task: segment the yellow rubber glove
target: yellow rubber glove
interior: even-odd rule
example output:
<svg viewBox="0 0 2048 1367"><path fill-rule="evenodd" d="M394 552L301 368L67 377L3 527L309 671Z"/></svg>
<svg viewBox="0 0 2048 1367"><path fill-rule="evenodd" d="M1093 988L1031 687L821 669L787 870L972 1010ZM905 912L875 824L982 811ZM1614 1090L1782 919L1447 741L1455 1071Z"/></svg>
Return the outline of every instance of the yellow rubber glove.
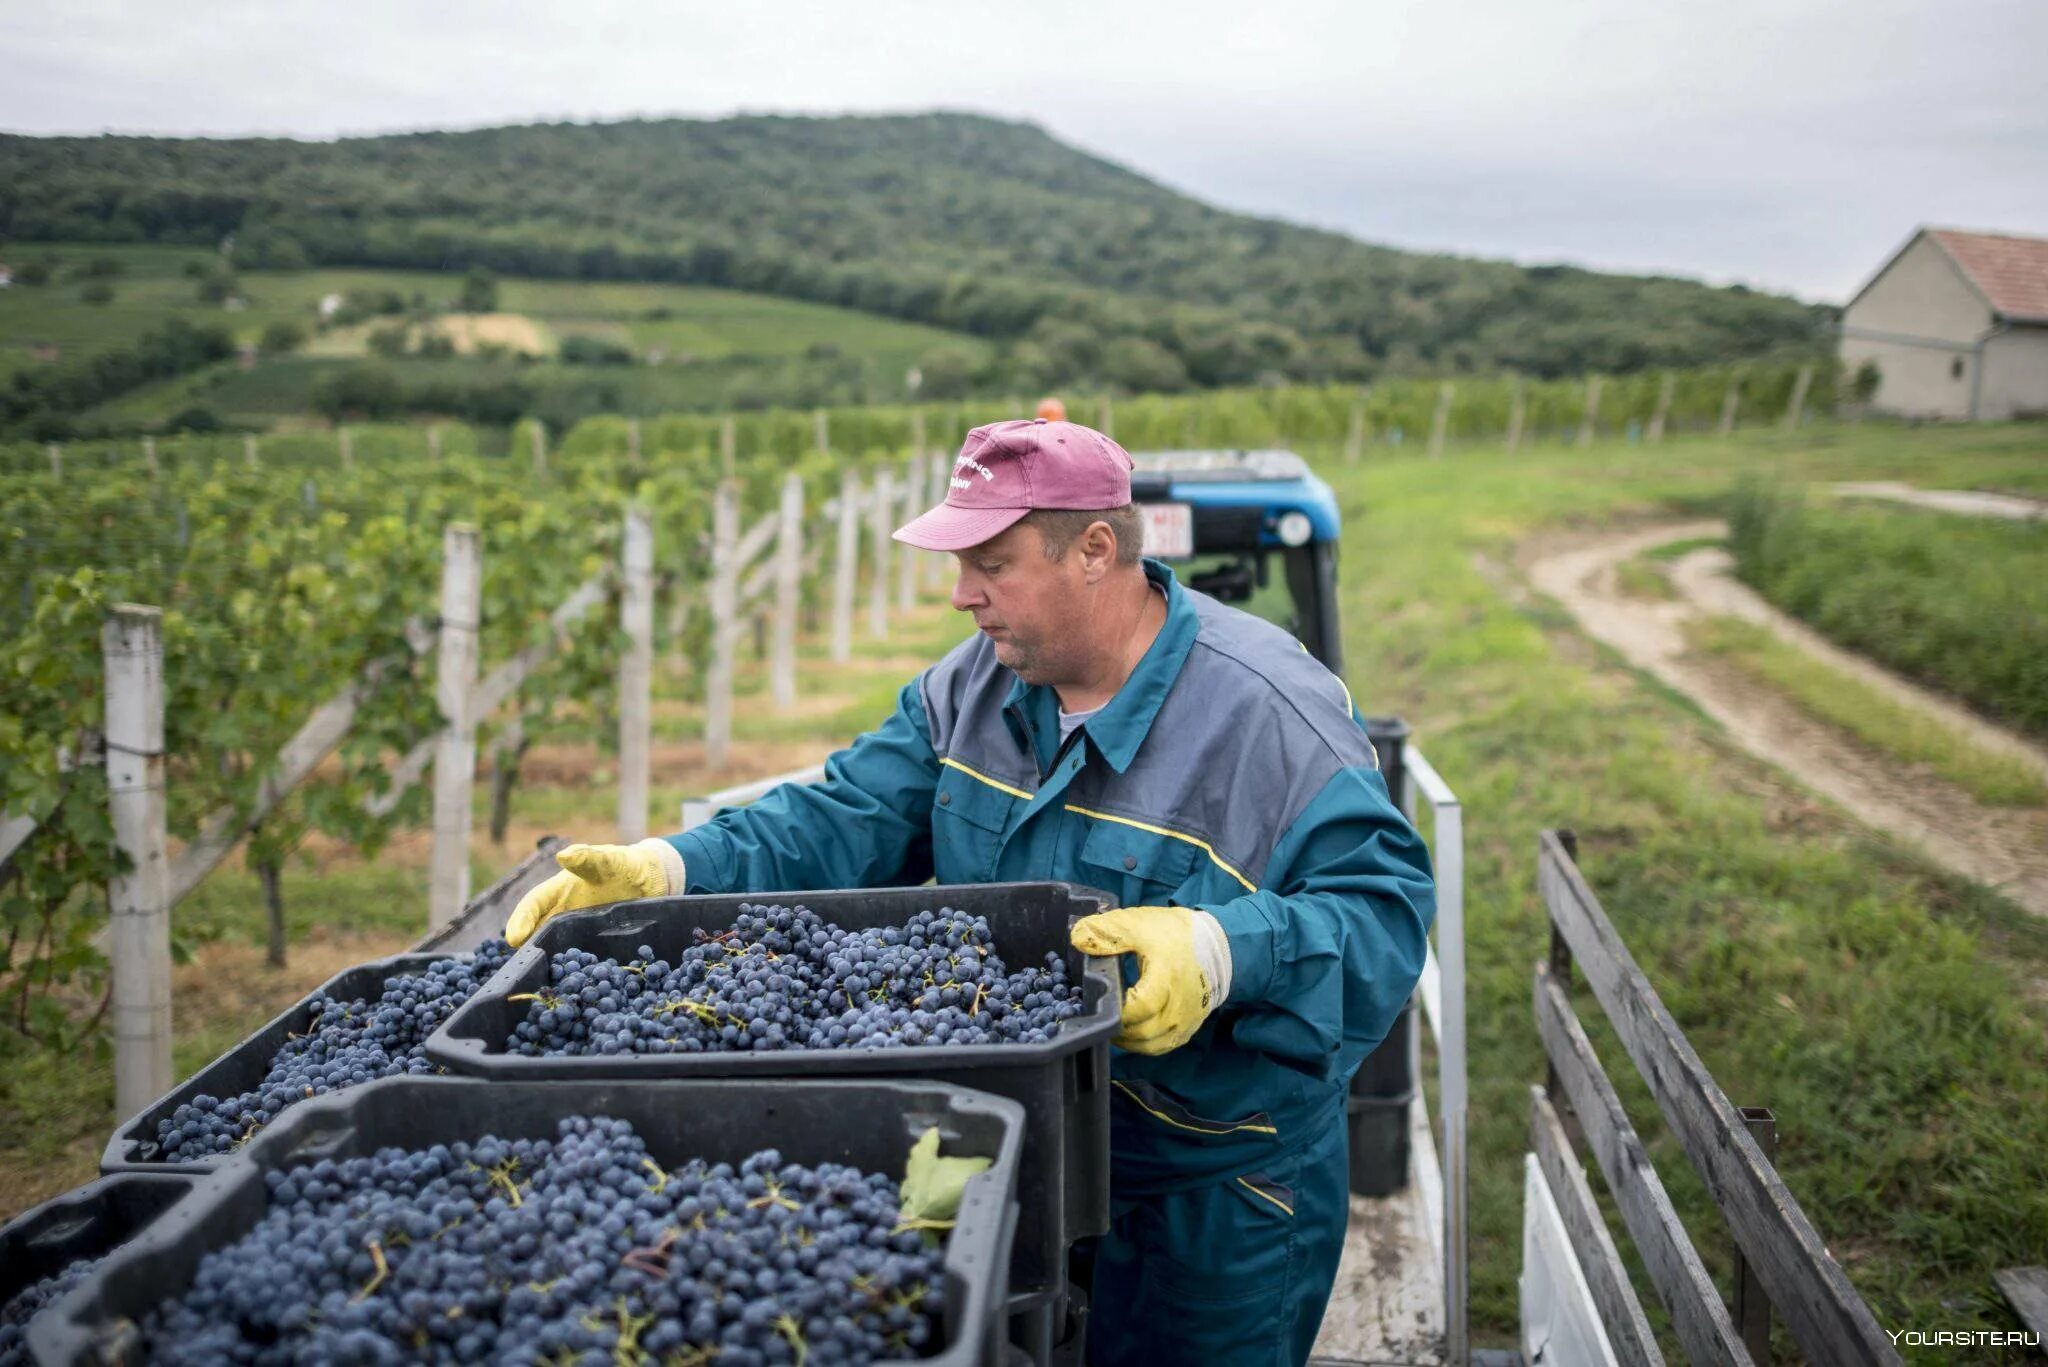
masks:
<svg viewBox="0 0 2048 1367"><path fill-rule="evenodd" d="M631 845L572 844L555 855L563 869L523 896L505 928L505 938L517 949L544 923L559 914L637 898L669 895L684 890L684 870L680 854L666 841L653 838Z"/></svg>
<svg viewBox="0 0 2048 1367"><path fill-rule="evenodd" d="M1113 910L1081 918L1070 930L1071 943L1085 954L1109 957L1132 952L1138 957L1139 979L1123 996L1120 1029L1113 1042L1131 1052L1152 1055L1167 1053L1190 1041L1210 1012L1228 996L1231 968L1227 937L1213 917L1197 909L1168 906L1141 906Z"/></svg>

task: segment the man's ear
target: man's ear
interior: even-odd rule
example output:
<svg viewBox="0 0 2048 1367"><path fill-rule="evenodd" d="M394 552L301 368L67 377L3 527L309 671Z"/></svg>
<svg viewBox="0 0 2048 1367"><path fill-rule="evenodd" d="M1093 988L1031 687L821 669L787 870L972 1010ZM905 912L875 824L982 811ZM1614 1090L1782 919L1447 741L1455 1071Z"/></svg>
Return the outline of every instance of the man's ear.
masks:
<svg viewBox="0 0 2048 1367"><path fill-rule="evenodd" d="M1108 522L1099 520L1090 524L1077 540L1085 581L1091 584L1098 582L1108 574L1117 562L1117 546L1115 533Z"/></svg>

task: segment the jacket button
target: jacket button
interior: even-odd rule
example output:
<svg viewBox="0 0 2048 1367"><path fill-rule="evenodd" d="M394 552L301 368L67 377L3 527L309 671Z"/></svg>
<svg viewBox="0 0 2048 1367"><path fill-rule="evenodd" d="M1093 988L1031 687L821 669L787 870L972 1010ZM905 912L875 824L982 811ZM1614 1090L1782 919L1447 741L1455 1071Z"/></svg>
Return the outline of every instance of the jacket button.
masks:
<svg viewBox="0 0 2048 1367"><path fill-rule="evenodd" d="M946 806L950 804L950 793L941 793L938 797L938 801L941 806Z"/></svg>
<svg viewBox="0 0 2048 1367"><path fill-rule="evenodd" d="M1126 855L1123 860L1124 866L1127 870L1134 870L1137 862L1135 856L1130 855Z"/></svg>

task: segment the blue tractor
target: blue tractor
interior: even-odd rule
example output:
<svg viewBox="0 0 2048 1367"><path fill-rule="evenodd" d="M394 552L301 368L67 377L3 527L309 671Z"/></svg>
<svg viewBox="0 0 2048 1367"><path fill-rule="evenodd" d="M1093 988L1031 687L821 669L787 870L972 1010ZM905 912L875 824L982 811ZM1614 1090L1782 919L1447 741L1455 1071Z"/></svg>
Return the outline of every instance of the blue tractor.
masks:
<svg viewBox="0 0 2048 1367"><path fill-rule="evenodd" d="M1184 583L1286 628L1340 679L1344 677L1337 571L1341 522L1335 495L1298 454L1283 450L1181 450L1133 453L1132 497L1146 516L1146 553L1171 563ZM1414 1000L1353 1078L1349 1117L1352 1189L1359 1195L1384 1196L1405 1184L1409 1170L1408 1107L1420 1068ZM1401 792L1398 771L1408 730L1392 718L1365 720L1392 792Z"/></svg>

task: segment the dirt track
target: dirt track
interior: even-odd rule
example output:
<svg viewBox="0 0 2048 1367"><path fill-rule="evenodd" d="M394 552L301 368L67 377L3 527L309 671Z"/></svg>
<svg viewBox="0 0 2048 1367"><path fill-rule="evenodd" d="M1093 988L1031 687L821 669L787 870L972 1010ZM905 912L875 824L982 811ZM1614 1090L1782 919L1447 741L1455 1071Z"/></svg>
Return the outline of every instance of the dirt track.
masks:
<svg viewBox="0 0 2048 1367"><path fill-rule="evenodd" d="M1827 646L1725 577L1726 554L1710 550L1691 553L1674 564L1671 579L1679 598L1653 601L1627 596L1618 588L1616 566L1660 544L1725 535L1722 523L1702 520L1534 546L1521 564L1532 585L1567 608L1586 632L1701 707L1745 748L1870 825L1901 839L1952 871L1993 888L2034 914L2048 916L2048 811L1987 808L1958 787L1873 752L1727 665L1688 650L1685 625L1708 615L1739 616L1761 623L1804 649L1815 649L1833 667L1849 669L1909 705L1926 707L1988 745L2027 757L2048 772L2048 753L1865 661Z"/></svg>

